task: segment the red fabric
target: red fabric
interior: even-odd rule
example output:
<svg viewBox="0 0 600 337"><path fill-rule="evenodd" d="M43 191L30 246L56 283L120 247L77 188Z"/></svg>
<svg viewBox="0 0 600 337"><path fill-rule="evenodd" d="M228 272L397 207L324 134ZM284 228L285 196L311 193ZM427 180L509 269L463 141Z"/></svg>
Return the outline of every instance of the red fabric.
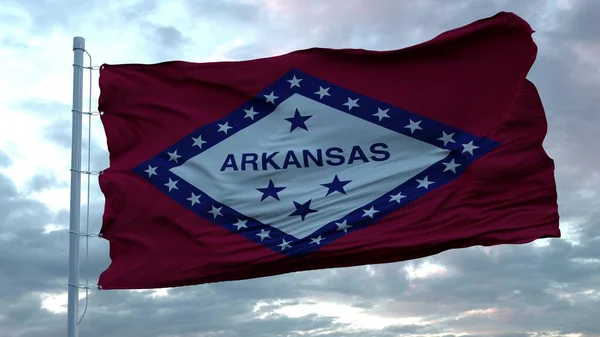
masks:
<svg viewBox="0 0 600 337"><path fill-rule="evenodd" d="M172 62L150 65L103 65L100 74L100 108L110 151L110 166L100 177L100 186L107 199L101 233L110 243L111 264L98 281L103 289L130 289L168 287L259 277L303 270L398 261L428 256L450 249L470 246L526 243L542 237L560 237L553 162L541 148L547 126L541 101L533 84L525 79L538 50L531 37L533 31L525 21L510 12L500 14L445 33L425 43L395 51L337 50L313 48L275 57L239 62L196 63ZM346 236L305 257L289 257L247 240L190 212L134 174L131 169L199 127L223 117L291 69L295 68L360 93L470 132L499 141L502 145L475 163L458 179L426 195L374 225Z"/></svg>

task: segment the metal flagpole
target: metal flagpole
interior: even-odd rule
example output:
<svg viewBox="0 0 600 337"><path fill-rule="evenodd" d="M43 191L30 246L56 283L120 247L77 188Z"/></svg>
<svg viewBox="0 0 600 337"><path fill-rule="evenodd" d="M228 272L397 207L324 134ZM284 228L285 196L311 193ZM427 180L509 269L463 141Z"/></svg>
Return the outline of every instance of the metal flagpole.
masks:
<svg viewBox="0 0 600 337"><path fill-rule="evenodd" d="M82 143L82 110L83 88L83 59L85 48L85 39L81 37L73 37L73 44L74 59L73 70L73 92L72 115L72 138L71 171L70 212L69 241L69 263L68 292L67 337L78 337L77 323L79 288L79 249L80 231L81 165Z"/></svg>

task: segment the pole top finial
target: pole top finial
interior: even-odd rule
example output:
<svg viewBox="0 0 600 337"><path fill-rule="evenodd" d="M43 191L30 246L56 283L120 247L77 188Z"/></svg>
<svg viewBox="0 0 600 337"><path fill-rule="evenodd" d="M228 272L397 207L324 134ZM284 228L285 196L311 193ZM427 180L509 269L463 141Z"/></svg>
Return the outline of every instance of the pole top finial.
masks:
<svg viewBox="0 0 600 337"><path fill-rule="evenodd" d="M73 38L73 50L78 49L85 49L85 39L82 37L77 36Z"/></svg>

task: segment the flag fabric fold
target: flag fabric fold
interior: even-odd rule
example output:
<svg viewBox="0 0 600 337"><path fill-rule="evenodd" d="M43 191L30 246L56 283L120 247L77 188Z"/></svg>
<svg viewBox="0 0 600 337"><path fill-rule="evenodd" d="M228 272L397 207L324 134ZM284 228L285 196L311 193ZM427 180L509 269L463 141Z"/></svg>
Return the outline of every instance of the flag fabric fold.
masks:
<svg viewBox="0 0 600 337"><path fill-rule="evenodd" d="M99 109L107 138L110 165L98 179L106 199L101 235L109 241L111 264L98 280L102 289L139 289L181 286L260 277L307 270L401 261L434 255L447 250L481 245L524 244L540 238L560 237L553 161L542 148L547 129L543 106L535 86L526 77L538 53L529 24L514 14L503 12L444 33L427 42L398 50L384 51L314 48L272 57L245 61L201 63L176 61L153 64L106 64L101 67Z"/></svg>

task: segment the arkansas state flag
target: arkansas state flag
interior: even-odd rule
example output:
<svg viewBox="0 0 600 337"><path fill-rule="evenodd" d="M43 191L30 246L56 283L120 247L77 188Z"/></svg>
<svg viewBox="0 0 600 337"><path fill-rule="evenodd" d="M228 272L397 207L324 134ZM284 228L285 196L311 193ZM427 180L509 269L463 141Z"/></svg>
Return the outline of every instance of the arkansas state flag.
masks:
<svg viewBox="0 0 600 337"><path fill-rule="evenodd" d="M260 277L305 270L400 261L433 255L449 249L478 245L519 244L546 237L560 237L553 163L542 148L547 126L543 108L534 85L525 79L537 52L529 25L514 14L502 13L445 33L425 43L394 51L339 50L315 48L268 58L237 62L195 63L177 61L147 65L135 64L103 65L100 74L101 93L99 103L110 155L110 166L100 177L100 186L106 198L101 236L110 242L111 265L99 278L101 289L132 289L169 287Z"/></svg>

